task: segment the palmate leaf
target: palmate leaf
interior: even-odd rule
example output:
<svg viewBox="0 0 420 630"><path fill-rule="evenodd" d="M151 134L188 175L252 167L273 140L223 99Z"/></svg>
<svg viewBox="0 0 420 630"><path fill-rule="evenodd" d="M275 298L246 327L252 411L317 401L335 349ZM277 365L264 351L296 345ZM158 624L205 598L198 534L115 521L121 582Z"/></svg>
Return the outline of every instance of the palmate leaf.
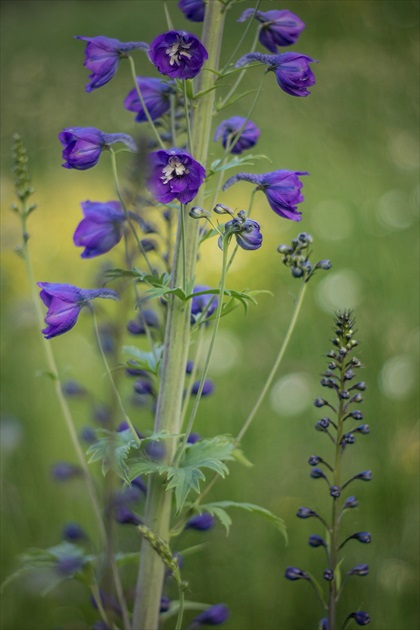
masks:
<svg viewBox="0 0 420 630"><path fill-rule="evenodd" d="M224 161L222 157L222 159L214 160L211 165L209 173L207 174L207 178L215 173L225 171L242 166L253 166L255 161L263 159L269 160L268 156L263 154L251 155L253 154L240 157L236 156L232 157L229 161Z"/></svg>
<svg viewBox="0 0 420 630"><path fill-rule="evenodd" d="M228 501L222 501L199 505L199 512L208 512L217 518L225 528L228 535L232 519L225 509L236 508L254 513L270 521L281 533L284 537L287 544L287 531L283 520L265 508L251 503Z"/></svg>
<svg viewBox="0 0 420 630"><path fill-rule="evenodd" d="M119 476L128 481L128 468L126 462L128 456L131 449L138 449L139 447L130 429L119 432L112 432L101 428L97 433L102 436L96 442L91 445L87 451L89 458L88 463L93 463L97 461L101 461L101 469L104 476L112 467Z"/></svg>
<svg viewBox="0 0 420 630"><path fill-rule="evenodd" d="M122 352L131 356L130 364L127 367L142 369L156 375L158 374L161 361L163 354L163 345L158 345L156 344L153 351L146 352L134 346L122 346Z"/></svg>

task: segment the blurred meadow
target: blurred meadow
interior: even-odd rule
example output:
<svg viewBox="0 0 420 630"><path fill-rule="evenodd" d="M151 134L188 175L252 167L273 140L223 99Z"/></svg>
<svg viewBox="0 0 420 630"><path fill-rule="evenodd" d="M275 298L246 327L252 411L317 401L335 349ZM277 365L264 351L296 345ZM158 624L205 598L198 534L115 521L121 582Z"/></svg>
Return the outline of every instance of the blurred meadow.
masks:
<svg viewBox="0 0 420 630"><path fill-rule="evenodd" d="M210 373L216 384L214 395L203 400L196 430L203 435L238 432L269 371L290 319L298 283L283 266L275 248L305 230L314 236L314 260L330 258L333 268L312 279L295 333L272 389L242 445L253 468L232 465L228 479L216 485L210 497L258 503L284 518L288 529L288 546L270 524L252 514L235 513L229 538L218 524L210 533L186 532L179 548L206 542L201 552L186 558L184 574L190 585L189 600L227 603L231 611L226 630L308 630L316 627L323 613L308 584L287 582L283 576L286 565L295 565L322 576L321 551L309 549L306 538L320 527L294 517L299 506L322 510L327 500L324 484L309 479L308 455L326 451L326 438L313 429L319 415L312 401L323 393L318 376L325 368L334 311L346 308L354 309L367 389L363 410L371 435L359 437L349 460L349 473L372 469L373 482L352 488L361 505L346 518L348 532L369 530L374 540L370 546L349 545L347 563L368 562L371 575L353 581L340 606L343 616L359 608L369 611L375 630L416 630L419 626L418 596L419 446L418 403L418 263L419 153L418 130L419 76L418 59L419 3L411 0L294 0L288 3L262 1L262 9L287 8L298 14L307 25L293 49L319 60L313 68L317 82L305 100L283 94L270 73L252 119L262 130L256 153L264 153L272 160L255 163L252 172L286 169L310 171L304 182L303 221L298 224L281 219L271 211L263 195L257 195L253 215L261 224L265 244L256 252L239 252L228 281L229 288L269 289L245 315L240 308L224 320ZM84 485L77 479L62 485L52 480L51 467L58 461L76 462L50 381L43 374L45 359L22 261L14 251L20 242L19 221L8 208L14 199L11 157L12 133L18 130L27 144L38 208L29 218L30 245L37 280L92 287L103 260L114 260L115 252L93 261L82 260L71 239L81 216L80 201L115 199L107 155L93 170L78 172L62 169L58 133L66 126L94 126L107 132L148 133L121 104L132 87L128 64L122 63L111 83L87 95L84 90L88 73L83 66L84 45L73 35L104 35L124 41L150 41L167 28L161 0L22 0L1 2L2 315L2 382L1 451L2 469L1 556L2 580L17 567L17 556L29 547L47 547L60 543L63 524L78 521L95 540L95 528ZM67 582L43 595L43 573L19 579L4 590L1 617L2 630L84 630L97 618L83 587ZM63 379L75 379L101 400L107 400L108 384L93 341L90 318L83 312L74 331L51 341ZM197 281L209 285L217 284L221 255L213 240L202 251ZM245 27L235 21L252 2L243 2L229 12L223 58L228 58ZM236 208L247 208L250 185L238 184L218 199ZM78 428L92 424L90 400L71 401ZM172 0L167 3L175 28L200 34L200 25L186 21ZM118 530L123 550L138 549L137 535L123 527ZM252 93L215 119L247 114ZM136 53L137 73L158 76L143 52ZM151 416L133 407L130 411L141 429L151 427ZM262 68L248 71L244 91L256 89ZM119 305L105 303L106 312L117 318ZM123 573L127 586L134 581L135 569ZM251 32L239 55L247 52L254 36ZM128 398L132 382L122 382L123 394ZM213 143L214 159L221 149Z"/></svg>

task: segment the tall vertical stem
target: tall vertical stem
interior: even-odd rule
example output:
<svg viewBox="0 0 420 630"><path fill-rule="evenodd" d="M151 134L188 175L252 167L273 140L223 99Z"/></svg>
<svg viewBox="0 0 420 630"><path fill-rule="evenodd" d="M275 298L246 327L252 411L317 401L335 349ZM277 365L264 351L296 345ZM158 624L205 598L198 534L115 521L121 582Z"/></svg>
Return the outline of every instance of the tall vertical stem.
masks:
<svg viewBox="0 0 420 630"><path fill-rule="evenodd" d="M160 388L155 419L155 431L166 429L169 433L176 434L180 433L182 401L189 344L190 326L190 306L173 296L168 305ZM159 613L164 574L164 565L161 559L146 540L143 539L133 619L133 630L157 630L159 622ZM145 515L146 525L156 534L168 542L170 525L172 492L165 489L163 481L159 476L152 476L149 481L148 495ZM210 90L199 99L193 109L191 119L191 130L192 140L191 153L196 160L205 166L209 143L214 102L214 90ZM206 9L202 41L209 54L207 68L218 69L224 19L224 6L216 0L206 3ZM185 246L186 280L188 286L193 282L197 257L198 241L198 223L186 215L185 220ZM178 222L177 239L172 270L172 287L180 286L183 279L182 248L181 241L182 235L180 222ZM214 85L215 75L204 69L197 78L196 92L203 92L210 89ZM166 441L166 463L172 462L176 450L177 440ZM204 192L202 188L193 202L197 205L202 205L204 201Z"/></svg>

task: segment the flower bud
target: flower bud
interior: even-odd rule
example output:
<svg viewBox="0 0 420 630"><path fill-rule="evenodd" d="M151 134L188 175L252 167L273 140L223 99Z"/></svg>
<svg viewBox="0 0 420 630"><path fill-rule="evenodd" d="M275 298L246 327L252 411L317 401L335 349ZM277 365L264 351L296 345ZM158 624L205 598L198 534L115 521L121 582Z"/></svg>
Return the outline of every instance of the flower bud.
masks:
<svg viewBox="0 0 420 630"><path fill-rule="evenodd" d="M285 578L290 580L293 581L300 579L309 579L309 575L304 571L298 568L294 567L287 567L286 571L285 572Z"/></svg>
<svg viewBox="0 0 420 630"><path fill-rule="evenodd" d="M316 535L311 535L308 540L309 547L310 546L315 548L321 546L326 547L326 543L324 539L320 536Z"/></svg>
<svg viewBox="0 0 420 630"><path fill-rule="evenodd" d="M357 565L347 572L348 575L367 576L369 572L369 568L367 564L359 564Z"/></svg>
<svg viewBox="0 0 420 630"><path fill-rule="evenodd" d="M358 502L356 498L357 497L351 496L346 499L346 500L343 507L343 511L345 509L355 508L358 506Z"/></svg>
<svg viewBox="0 0 420 630"><path fill-rule="evenodd" d="M227 206L223 204L218 203L213 209L213 212L220 215L229 214L229 215L233 216L233 211Z"/></svg>
<svg viewBox="0 0 420 630"><path fill-rule="evenodd" d="M316 517L318 516L316 512L308 508L304 507L300 507L297 512L296 515L298 517L304 519L311 517Z"/></svg>
<svg viewBox="0 0 420 630"><path fill-rule="evenodd" d="M341 490L339 486L333 485L330 488L330 496L332 496L334 498L339 498L341 494Z"/></svg>
<svg viewBox="0 0 420 630"><path fill-rule="evenodd" d="M195 206L191 208L189 212L189 216L194 219L198 219L205 218L210 216L210 214L202 208L198 206Z"/></svg>
<svg viewBox="0 0 420 630"><path fill-rule="evenodd" d="M333 581L334 577L333 571L330 569L325 569L323 573L323 578L328 581Z"/></svg>

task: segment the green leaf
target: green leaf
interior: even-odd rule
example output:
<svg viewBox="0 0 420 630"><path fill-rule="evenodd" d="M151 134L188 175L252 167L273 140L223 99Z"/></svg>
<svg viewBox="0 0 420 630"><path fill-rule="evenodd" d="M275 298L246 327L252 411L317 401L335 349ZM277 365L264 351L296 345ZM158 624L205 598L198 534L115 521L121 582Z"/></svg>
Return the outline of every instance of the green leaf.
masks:
<svg viewBox="0 0 420 630"><path fill-rule="evenodd" d="M219 519L222 524L225 528L228 535L229 529L232 520L225 510L231 508L237 508L254 513L270 521L283 535L287 544L287 531L283 520L265 508L251 503L228 501L222 501L199 505L199 512L209 512Z"/></svg>
<svg viewBox="0 0 420 630"><path fill-rule="evenodd" d="M109 471L111 467L124 479L128 482L128 467L126 461L131 449L138 449L139 447L130 429L119 432L113 432L103 429L97 431L98 434L103 435L100 439L89 447L87 454L89 457L88 463L93 463L97 461L102 461L102 472L104 476Z"/></svg>
<svg viewBox="0 0 420 630"><path fill-rule="evenodd" d="M249 90L241 94L237 95L233 95L227 102L223 104L223 102L220 98L220 101L216 104L215 108L217 112L221 112L222 111L242 98L248 95L249 94L254 94L256 90ZM226 73L225 75L222 76L226 76Z"/></svg>
<svg viewBox="0 0 420 630"><path fill-rule="evenodd" d="M163 345L155 345L154 351L146 352L134 346L123 346L121 351L125 354L129 354L132 358L130 361L129 367L134 367L148 371L156 375L158 374L163 352Z"/></svg>
<svg viewBox="0 0 420 630"><path fill-rule="evenodd" d="M233 156L229 161L224 161L223 158L213 161L208 172L207 177L215 173L225 171L245 165L248 166L248 165L252 166L256 160L264 159L269 160L268 156L261 154L256 155L246 155L242 157Z"/></svg>
<svg viewBox="0 0 420 630"><path fill-rule="evenodd" d="M168 489L174 487L177 510L179 514L188 496L191 491L198 493L200 492L200 481L205 480L205 476L202 470L203 468L212 470L223 477L229 472L228 468L224 462L233 459L232 454L233 446L232 439L225 436L217 436L213 438L202 440L193 444L189 444L185 447L185 451L178 467L170 466L167 471L168 481Z"/></svg>

